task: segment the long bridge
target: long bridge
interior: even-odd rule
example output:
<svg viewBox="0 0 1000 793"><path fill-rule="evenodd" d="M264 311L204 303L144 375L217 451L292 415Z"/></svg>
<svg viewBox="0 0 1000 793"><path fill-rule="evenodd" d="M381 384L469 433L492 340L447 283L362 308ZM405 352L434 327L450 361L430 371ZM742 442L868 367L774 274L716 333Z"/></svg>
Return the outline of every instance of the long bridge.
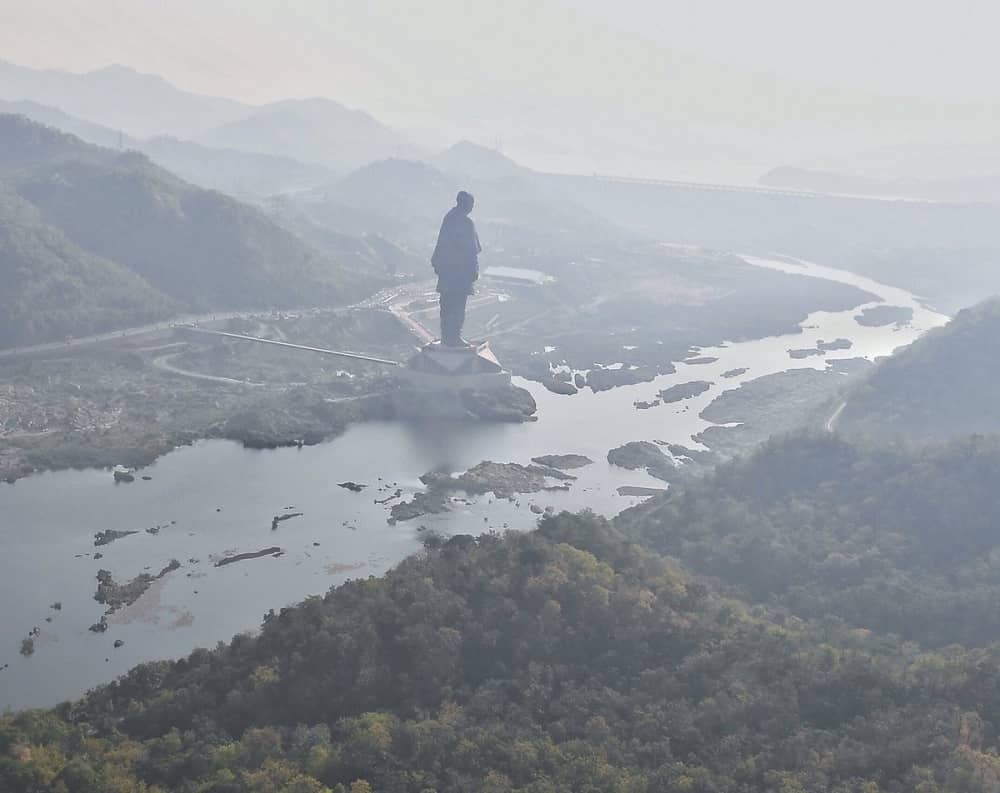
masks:
<svg viewBox="0 0 1000 793"><path fill-rule="evenodd" d="M897 196L886 196L820 192L787 188L776 188L763 186L719 184L639 177L594 173L589 175L548 174L552 177L567 179L586 179L601 183L631 185L644 185L705 192L754 194L767 196L818 199L843 199L886 202L939 203L931 199L926 199Z"/></svg>

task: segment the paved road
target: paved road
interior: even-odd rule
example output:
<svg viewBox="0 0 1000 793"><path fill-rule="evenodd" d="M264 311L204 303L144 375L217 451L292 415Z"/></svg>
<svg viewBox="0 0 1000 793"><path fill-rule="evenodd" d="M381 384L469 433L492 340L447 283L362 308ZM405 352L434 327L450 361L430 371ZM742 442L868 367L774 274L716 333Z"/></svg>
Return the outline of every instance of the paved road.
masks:
<svg viewBox="0 0 1000 793"><path fill-rule="evenodd" d="M194 379L218 383L251 387L265 387L269 384L206 374L180 368L169 362L181 353L175 352L153 358L152 365L156 368L174 374Z"/></svg>
<svg viewBox="0 0 1000 793"><path fill-rule="evenodd" d="M269 319L277 314L287 317L299 315L338 313L361 309L379 309L392 311L392 304L403 298L412 299L413 294L426 291L432 280L415 284L410 283L385 289L353 304L333 307L234 311L221 311L177 316L158 322L60 341L11 348L0 350L0 359L41 354L57 351L76 349L106 342L169 330L175 325L199 325L203 323L225 321L236 319Z"/></svg>
<svg viewBox="0 0 1000 793"><path fill-rule="evenodd" d="M405 305L434 291L434 280L418 281L388 288L350 305L325 308L306 308L282 310L264 310L217 312L182 315L158 322L84 337L0 350L0 360L17 357L25 357L61 351L75 350L99 344L168 330L177 325L199 325L203 323L227 321L234 319L269 319L277 313L286 316L321 313L338 313L361 309L384 310L390 312L424 344L436 339L435 334L405 309Z"/></svg>
<svg viewBox="0 0 1000 793"><path fill-rule="evenodd" d="M833 433L835 430L836 424L847 405L846 400L838 406L834 412L828 419L825 425L825 428L828 433Z"/></svg>
<svg viewBox="0 0 1000 793"><path fill-rule="evenodd" d="M76 349L100 343L165 331L178 324L196 324L217 320L221 321L236 318L246 318L270 316L271 312L222 312L198 315L185 315L155 323L99 334L60 341L0 350L0 359L23 356L28 356L50 352Z"/></svg>

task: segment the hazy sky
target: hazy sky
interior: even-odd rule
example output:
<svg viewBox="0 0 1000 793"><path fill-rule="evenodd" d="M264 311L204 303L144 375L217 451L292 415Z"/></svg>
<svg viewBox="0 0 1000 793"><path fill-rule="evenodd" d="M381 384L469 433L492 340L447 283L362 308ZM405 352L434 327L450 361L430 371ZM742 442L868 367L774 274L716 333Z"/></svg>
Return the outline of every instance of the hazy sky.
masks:
<svg viewBox="0 0 1000 793"><path fill-rule="evenodd" d="M604 164L615 151L629 152L619 165L649 157L692 161L709 158L746 163L749 168L820 154L835 147L861 147L895 142L986 141L996 135L1000 49L994 45L1000 12L993 3L975 0L841 0L835 4L811 0L497 0L293 0L0 0L0 59L33 66L88 70L116 62L162 75L183 88L259 102L292 96L325 95L365 109L392 123L484 138L499 137L533 157L570 151Z"/></svg>

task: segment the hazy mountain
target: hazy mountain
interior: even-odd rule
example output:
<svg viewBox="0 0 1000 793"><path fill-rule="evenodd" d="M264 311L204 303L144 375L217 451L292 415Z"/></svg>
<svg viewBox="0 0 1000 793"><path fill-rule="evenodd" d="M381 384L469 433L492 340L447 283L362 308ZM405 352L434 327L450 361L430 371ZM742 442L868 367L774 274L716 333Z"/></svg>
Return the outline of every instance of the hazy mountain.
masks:
<svg viewBox="0 0 1000 793"><path fill-rule="evenodd" d="M764 186L849 195L864 195L946 201L1000 201L1000 173L971 176L932 179L899 177L891 178L875 178L828 171L806 169L789 166L783 166L773 169L761 176L758 183Z"/></svg>
<svg viewBox="0 0 1000 793"><path fill-rule="evenodd" d="M164 136L145 139L124 135L112 129L76 118L58 109L27 101L12 102L0 101L0 113L20 114L38 122L76 136L87 142L114 149L122 148L140 151L168 170L186 180L203 187L220 190L236 196L258 198L280 192L315 187L333 178L333 172L319 164L306 164L291 158L214 148L193 142Z"/></svg>
<svg viewBox="0 0 1000 793"><path fill-rule="evenodd" d="M524 173L525 169L499 151L485 147L467 140L463 140L431 158L430 162L442 171L459 176L491 180L506 178Z"/></svg>
<svg viewBox="0 0 1000 793"><path fill-rule="evenodd" d="M263 213L222 194L198 188L179 180L136 153L125 153L106 163L70 162L31 173L16 182L18 193L41 209L44 216L81 247L126 265L159 289L194 308L273 306L335 302L355 294L361 279L353 277L266 217Z"/></svg>
<svg viewBox="0 0 1000 793"><path fill-rule="evenodd" d="M0 98L12 101L27 100L56 107L76 117L139 137L168 134L184 137L194 137L212 128L249 114L253 108L233 100L190 93L177 88L159 76L142 74L120 64L81 74L52 70L37 70L0 61Z"/></svg>
<svg viewBox="0 0 1000 793"><path fill-rule="evenodd" d="M259 198L277 193L313 188L327 182L335 176L335 172L324 166L287 157L210 147L198 143L163 136L135 142L134 147L168 170L184 179L200 186L222 191L238 197Z"/></svg>
<svg viewBox="0 0 1000 793"><path fill-rule="evenodd" d="M33 122L22 116L0 114L0 176L44 164L53 164L69 158L106 161L114 152L84 142L78 138L64 134L54 129Z"/></svg>
<svg viewBox="0 0 1000 793"><path fill-rule="evenodd" d="M0 114L22 115L37 122L75 136L87 142L109 148L117 148L120 143L132 146L133 138L103 125L83 120L54 107L27 100L13 101L0 100Z"/></svg>
<svg viewBox="0 0 1000 793"><path fill-rule="evenodd" d="M57 229L45 223L37 209L19 197L6 191L0 186L0 304L0 348L59 339L67 335L82 335L140 324L167 316L176 306L146 281L120 264L84 251Z"/></svg>
<svg viewBox="0 0 1000 793"><path fill-rule="evenodd" d="M356 167L367 162L396 154L408 146L406 139L363 111L350 109L332 100L315 98L302 100L286 100L270 104L246 114L241 118L220 126L199 137L199 141L211 146L299 159L338 168Z"/></svg>
<svg viewBox="0 0 1000 793"><path fill-rule="evenodd" d="M36 209L30 225L52 227L72 243L70 253L60 254L67 262L77 248L88 253L88 270L96 272L102 259L127 268L153 289L189 309L239 308L329 304L353 298L375 283L376 274L355 272L311 247L260 211L223 194L198 188L161 169L137 152L122 153L94 146L17 116L0 116L0 179L7 178L7 188ZM34 258L22 258L29 276ZM32 247L42 246L37 232ZM97 284L96 276L80 283ZM67 308L72 306L70 292L66 293Z"/></svg>
<svg viewBox="0 0 1000 793"><path fill-rule="evenodd" d="M948 325L933 331L883 362L846 397L846 405L837 422L837 430L853 436L883 438L897 435L917 439L941 438L972 433L1000 433L1000 299L993 299L958 313Z"/></svg>
<svg viewBox="0 0 1000 793"><path fill-rule="evenodd" d="M535 172L521 167L496 152L473 144L462 144L433 159L435 163L395 158L369 163L328 186L306 209L315 219L352 234L376 232L420 248L432 246L443 214L454 205L458 190L470 190L477 197L474 217L485 245L498 247L523 244L537 250L551 246L554 237L597 240L620 235L622 230L549 187Z"/></svg>

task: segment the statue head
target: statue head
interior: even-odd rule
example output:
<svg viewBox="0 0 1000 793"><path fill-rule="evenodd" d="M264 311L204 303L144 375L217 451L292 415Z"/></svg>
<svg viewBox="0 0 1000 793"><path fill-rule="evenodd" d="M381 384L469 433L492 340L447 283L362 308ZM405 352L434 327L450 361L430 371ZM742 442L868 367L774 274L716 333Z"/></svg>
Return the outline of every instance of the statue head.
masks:
<svg viewBox="0 0 1000 793"><path fill-rule="evenodd" d="M456 199L457 207L466 214L471 213L475 203L473 195L465 190L458 192Z"/></svg>

